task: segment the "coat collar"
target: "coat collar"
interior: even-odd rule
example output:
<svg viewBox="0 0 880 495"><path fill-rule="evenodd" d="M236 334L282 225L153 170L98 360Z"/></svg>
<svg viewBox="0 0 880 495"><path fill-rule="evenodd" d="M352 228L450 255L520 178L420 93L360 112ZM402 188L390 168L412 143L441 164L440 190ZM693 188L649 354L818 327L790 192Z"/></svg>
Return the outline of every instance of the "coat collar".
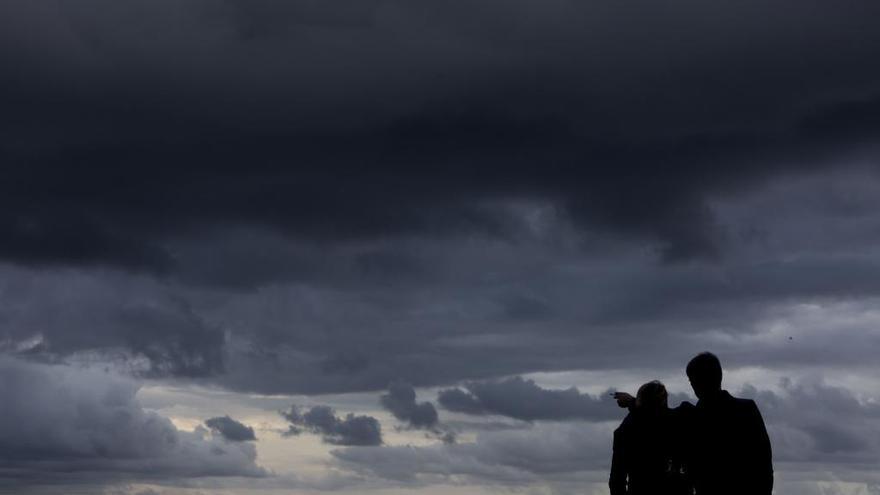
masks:
<svg viewBox="0 0 880 495"><path fill-rule="evenodd" d="M697 406L703 408L707 407L711 407L716 404L727 402L733 400L733 398L729 392L725 390L721 390L708 397L703 398L698 401Z"/></svg>

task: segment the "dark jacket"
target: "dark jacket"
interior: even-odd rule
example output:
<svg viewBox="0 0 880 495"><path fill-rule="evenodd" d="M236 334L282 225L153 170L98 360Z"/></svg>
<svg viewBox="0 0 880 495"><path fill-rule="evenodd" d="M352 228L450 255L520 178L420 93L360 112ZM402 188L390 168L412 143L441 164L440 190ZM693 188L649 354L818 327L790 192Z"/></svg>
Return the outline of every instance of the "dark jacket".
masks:
<svg viewBox="0 0 880 495"><path fill-rule="evenodd" d="M725 391L720 391L715 395L698 401L691 421L688 462L693 478L697 495L770 495L773 487L772 453L769 438L761 414L753 400L735 398Z"/></svg>
<svg viewBox="0 0 880 495"><path fill-rule="evenodd" d="M692 493L684 471L683 459L684 437L683 411L681 407L675 410L665 409L657 411L632 410L614 432L612 467L609 481L610 495L688 495Z"/></svg>

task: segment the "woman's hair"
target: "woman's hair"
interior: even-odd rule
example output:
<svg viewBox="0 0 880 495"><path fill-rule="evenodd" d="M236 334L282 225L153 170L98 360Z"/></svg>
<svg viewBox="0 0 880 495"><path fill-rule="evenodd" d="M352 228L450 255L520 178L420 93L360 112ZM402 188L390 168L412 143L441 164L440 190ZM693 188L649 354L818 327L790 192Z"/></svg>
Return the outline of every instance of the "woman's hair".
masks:
<svg viewBox="0 0 880 495"><path fill-rule="evenodd" d="M665 386L659 381L655 380L644 384L638 390L636 400L637 407L641 409L660 409L668 407L667 401L668 395Z"/></svg>

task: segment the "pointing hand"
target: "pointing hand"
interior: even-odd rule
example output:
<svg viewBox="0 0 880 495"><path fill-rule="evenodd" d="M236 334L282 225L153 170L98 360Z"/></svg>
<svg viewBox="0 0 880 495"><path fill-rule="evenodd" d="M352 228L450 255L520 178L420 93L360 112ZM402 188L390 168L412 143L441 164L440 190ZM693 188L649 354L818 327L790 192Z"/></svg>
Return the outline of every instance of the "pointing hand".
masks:
<svg viewBox="0 0 880 495"><path fill-rule="evenodd" d="M612 394L613 398L617 401L618 406L622 408L629 408L635 405L636 399L631 395L625 392L616 392Z"/></svg>

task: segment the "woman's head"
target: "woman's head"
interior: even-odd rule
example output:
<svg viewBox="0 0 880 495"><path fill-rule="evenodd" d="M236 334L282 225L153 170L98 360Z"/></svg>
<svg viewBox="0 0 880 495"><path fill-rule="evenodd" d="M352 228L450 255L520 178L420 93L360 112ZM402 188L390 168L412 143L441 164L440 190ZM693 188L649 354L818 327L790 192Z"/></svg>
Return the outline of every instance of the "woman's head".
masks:
<svg viewBox="0 0 880 495"><path fill-rule="evenodd" d="M668 395L664 385L659 381L655 380L644 384L638 390L636 400L636 407L640 409L647 409L651 410L660 409L664 409L668 407L667 401Z"/></svg>

